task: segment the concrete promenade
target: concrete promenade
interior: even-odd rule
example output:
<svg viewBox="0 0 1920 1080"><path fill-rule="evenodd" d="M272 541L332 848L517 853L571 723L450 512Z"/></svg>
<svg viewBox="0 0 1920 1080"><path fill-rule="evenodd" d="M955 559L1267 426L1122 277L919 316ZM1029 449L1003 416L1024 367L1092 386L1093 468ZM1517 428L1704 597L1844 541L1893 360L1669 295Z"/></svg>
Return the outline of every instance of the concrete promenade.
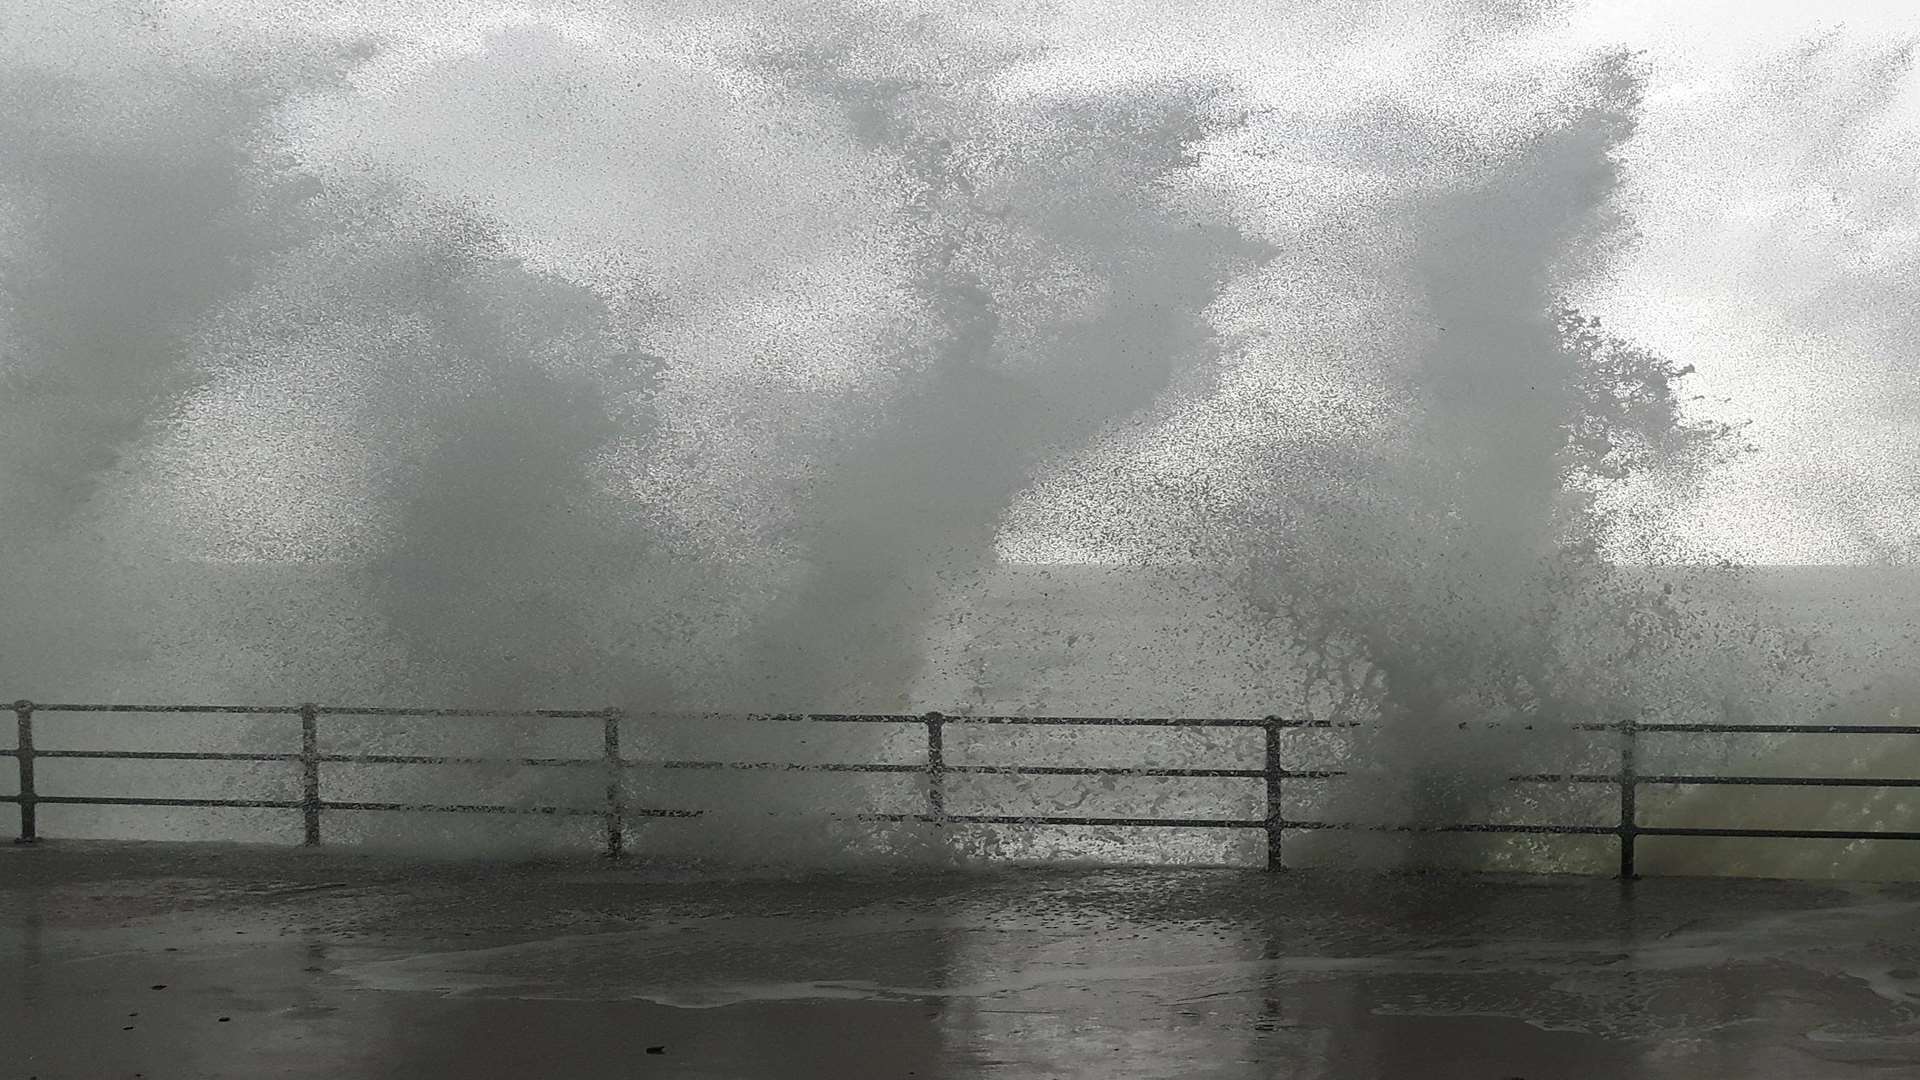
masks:
<svg viewBox="0 0 1920 1080"><path fill-rule="evenodd" d="M975 873L851 869L844 872L698 871L633 861L439 862L327 849L54 841L30 848L0 847L0 1080L72 1078L775 1078L1406 1078L1410 1080L1767 1080L1920 1076L1920 887L1649 879L1630 887L1595 879L1352 876L1313 871L1007 869Z"/></svg>

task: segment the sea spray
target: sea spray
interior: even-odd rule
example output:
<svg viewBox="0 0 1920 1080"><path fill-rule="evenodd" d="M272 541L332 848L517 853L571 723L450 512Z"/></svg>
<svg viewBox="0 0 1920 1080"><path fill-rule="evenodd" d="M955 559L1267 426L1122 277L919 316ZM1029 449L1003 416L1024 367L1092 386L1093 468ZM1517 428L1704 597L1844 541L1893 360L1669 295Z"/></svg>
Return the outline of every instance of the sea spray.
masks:
<svg viewBox="0 0 1920 1080"><path fill-rule="evenodd" d="M0 672L30 696L615 707L630 758L916 762L924 729L720 723L701 711L964 708L984 687L929 699L939 625L981 607L1024 526L1030 564L1059 551L1193 574L1188 610L1264 712L1366 723L1335 751L1353 774L1316 812L1430 826L1565 806L1500 785L1509 772L1609 766L1581 720L1781 717L1819 697L1801 641L1744 613L1740 578L1619 567L1620 536L1658 537L1674 506L1707 484L1730 434L1697 421L1684 399L1686 356L1643 349L1581 304L1633 244L1621 164L1645 108L1635 63L1611 53L1570 65L1492 60L1532 18L1470 5L1397 32L1391 62L1349 11L1271 15L1277 64L1087 71L1043 13L1008 5L977 19L928 5L774 3L646 20L604 8L578 24L478 5L439 34L431 12L311 47L274 36L243 48L189 18L101 7L84 56L50 15L0 28L6 50L5 386L0 526L8 600ZM737 813L685 845L752 856L985 849L931 830L768 822L766 812L912 811L927 804L918 776L626 771L630 806L709 805ZM465 724L458 746L420 725L327 719L330 749L529 757L597 755L600 721ZM592 807L605 792L596 771L528 766L431 773L414 787L329 765L329 793ZM1414 842L1332 855L1419 864L1441 853ZM1192 713L1223 695L1160 688L1155 711ZM1883 109L1899 57L1875 68L1859 109ZM1029 781L1011 794L1058 808L1088 796ZM381 822L387 837L432 840L414 818ZM1662 506L1618 501L1635 484Z"/></svg>

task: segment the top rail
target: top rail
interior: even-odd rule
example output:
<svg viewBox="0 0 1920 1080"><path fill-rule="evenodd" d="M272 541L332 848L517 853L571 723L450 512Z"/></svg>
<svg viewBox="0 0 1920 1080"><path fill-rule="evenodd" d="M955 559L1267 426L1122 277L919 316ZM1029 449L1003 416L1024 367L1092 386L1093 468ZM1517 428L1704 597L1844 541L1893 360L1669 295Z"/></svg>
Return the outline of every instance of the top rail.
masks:
<svg viewBox="0 0 1920 1080"><path fill-rule="evenodd" d="M27 706L37 712L160 714L300 715L310 708L315 716L504 719L514 718L603 719L612 714L633 719L680 721L723 720L782 722L924 724L927 714L754 712L548 708L359 706L355 705L278 705L67 703L43 703L21 699L13 707ZM1543 721L1486 721L1456 724L1459 729L1577 730L1594 732L1632 730L1639 734L1679 733L1700 734L1841 734L1920 735L1920 724L1874 724L1663 722L1623 721L1584 721L1561 725ZM1332 721L1271 716L1247 717L1110 716L941 713L943 723L1042 726L1273 728L1291 730L1346 730L1375 726L1361 721Z"/></svg>
<svg viewBox="0 0 1920 1080"><path fill-rule="evenodd" d="M410 707L335 705L313 705L314 715L355 717L446 718L547 718L602 719L615 712L632 718L681 721L728 720L796 722L924 724L927 714L743 712L648 710L469 707ZM1311 726L1312 722L1285 721L1270 717L1115 717L1091 716L981 715L943 714L946 722L989 724L1179 727L1267 727L1276 723L1292 726ZM23 702L39 712L75 712L80 713L302 715L305 705L169 705Z"/></svg>

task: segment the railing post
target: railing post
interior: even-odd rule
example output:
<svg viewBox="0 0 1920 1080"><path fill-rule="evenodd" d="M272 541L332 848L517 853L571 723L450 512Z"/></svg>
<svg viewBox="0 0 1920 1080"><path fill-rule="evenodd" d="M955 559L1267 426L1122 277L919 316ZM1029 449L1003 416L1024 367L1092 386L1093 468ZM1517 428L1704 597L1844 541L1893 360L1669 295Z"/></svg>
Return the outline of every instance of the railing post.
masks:
<svg viewBox="0 0 1920 1080"><path fill-rule="evenodd" d="M943 827L948 824L946 805L944 745L944 715L935 711L925 714L927 745L927 814L937 827Z"/></svg>
<svg viewBox="0 0 1920 1080"><path fill-rule="evenodd" d="M603 749L606 773L605 806L605 855L609 858L620 858L624 852L624 824L623 761L620 750L619 732L622 713L618 708L609 708L603 716Z"/></svg>
<svg viewBox="0 0 1920 1080"><path fill-rule="evenodd" d="M1266 807L1265 826L1267 870L1276 871L1284 869L1282 844L1282 770L1280 748L1281 725L1279 717L1270 715L1264 718L1264 770Z"/></svg>
<svg viewBox="0 0 1920 1080"><path fill-rule="evenodd" d="M30 844L37 842L37 798L35 784L34 761L35 756L32 721L34 706L32 702L22 699L12 704L17 720L16 760L18 773L18 793L19 833L15 843Z"/></svg>
<svg viewBox="0 0 1920 1080"><path fill-rule="evenodd" d="M1618 875L1622 881L1636 880L1635 847L1638 832L1636 799L1637 791L1637 724L1635 715L1630 714L1621 721L1620 766L1620 819L1618 829L1620 862Z"/></svg>
<svg viewBox="0 0 1920 1080"><path fill-rule="evenodd" d="M301 806L303 821L303 846L318 846L321 842L321 804L319 786L318 707L311 703L301 705L301 746L300 759L302 774Z"/></svg>

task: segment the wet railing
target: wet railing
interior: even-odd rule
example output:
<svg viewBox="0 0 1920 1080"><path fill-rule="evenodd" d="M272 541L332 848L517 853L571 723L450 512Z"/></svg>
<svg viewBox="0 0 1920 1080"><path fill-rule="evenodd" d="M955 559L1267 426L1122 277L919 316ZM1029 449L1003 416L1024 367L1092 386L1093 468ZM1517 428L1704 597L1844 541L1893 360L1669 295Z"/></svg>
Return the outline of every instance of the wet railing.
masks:
<svg viewBox="0 0 1920 1080"><path fill-rule="evenodd" d="M22 700L11 705L17 721L16 747L0 751L17 765L18 792L0 799L18 806L20 844L38 840L37 807L47 805L253 808L299 811L305 845L320 845L327 811L425 811L598 817L603 821L605 854L618 857L626 851L626 823L646 818L698 818L709 810L630 805L623 780L628 769L814 771L924 774L928 780L923 811L845 815L865 821L990 825L1147 827L1257 830L1264 833L1268 868L1282 867L1282 835L1292 831L1349 830L1404 832L1614 836L1619 844L1619 875L1636 877L1635 842L1642 836L1856 840L1920 840L1920 831L1860 829L1649 826L1638 823L1638 791L1652 785L1917 788L1920 778L1900 778L1640 773L1637 768L1641 735L1659 733L1732 734L1917 735L1920 725L1654 723L1634 720L1570 725L1577 731L1617 733L1617 773L1544 773L1510 776L1510 782L1612 786L1618 790L1619 818L1611 824L1496 823L1380 824L1289 818L1281 809L1287 780L1327 780L1347 775L1341 770L1289 768L1283 760L1283 735L1292 730L1360 726L1277 717L1193 719L1187 718L853 714L750 714L732 717L749 721L920 725L925 731L924 761L881 764L653 759L623 755L620 739L623 710L514 710L358 707L309 704L279 706L42 704ZM946 731L957 725L1205 728L1258 728L1266 734L1262 768L952 764L946 762ZM947 808L947 777L958 774L1260 779L1265 785L1265 814L1260 818L954 813ZM590 757L480 757L320 752L319 727L326 717L594 719L602 726L601 753ZM335 800L322 796L322 764L385 765L504 765L598 769L605 775L605 799L600 806ZM36 748L34 716L55 713L284 715L300 717L301 738L298 752L119 751ZM38 789L35 766L38 759L77 759L294 763L300 771L299 799L182 798L49 794Z"/></svg>

